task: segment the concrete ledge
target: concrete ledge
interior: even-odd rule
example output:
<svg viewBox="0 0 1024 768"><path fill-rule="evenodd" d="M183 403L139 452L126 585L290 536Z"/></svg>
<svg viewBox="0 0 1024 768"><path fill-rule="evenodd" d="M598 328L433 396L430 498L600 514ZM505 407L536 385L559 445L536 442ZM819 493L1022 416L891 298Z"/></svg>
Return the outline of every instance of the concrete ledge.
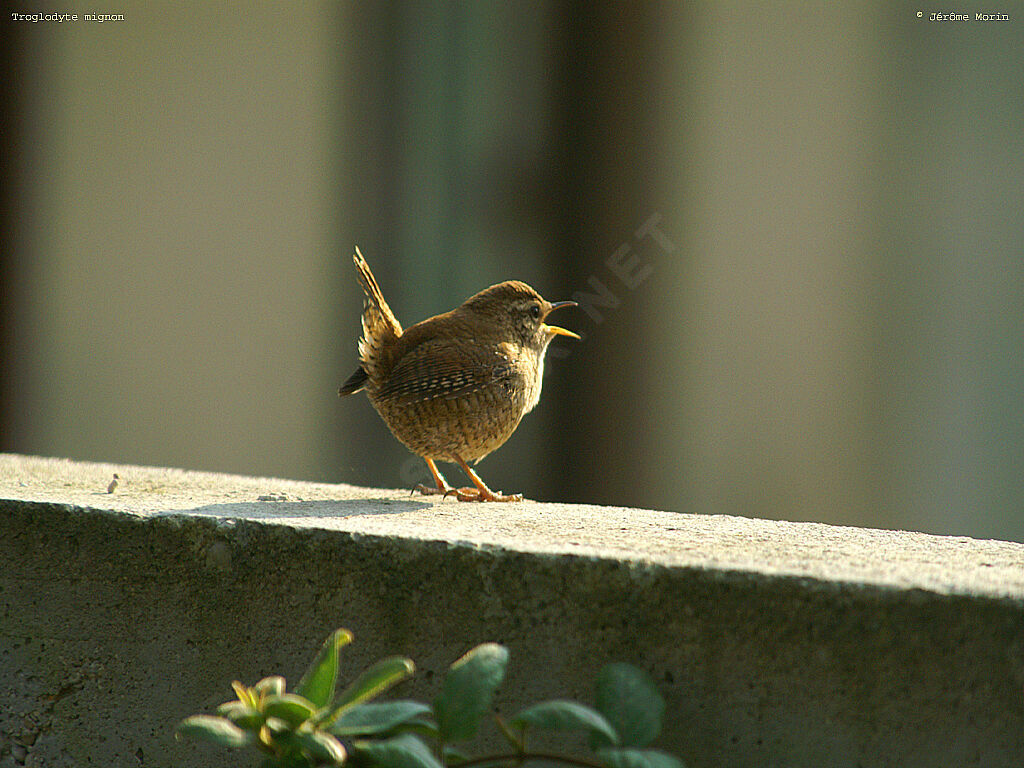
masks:
<svg viewBox="0 0 1024 768"><path fill-rule="evenodd" d="M650 670L670 705L663 745L695 766L1003 766L1024 761L1024 545L906 533L602 507L531 503L481 506L422 499L399 491L0 455L0 765L187 766L250 765L248 756L232 761L219 751L174 742L170 733L178 719L227 699L230 681L280 672L294 682L322 638L339 625L354 630L357 642L344 652L347 673L392 652L412 656L420 672L404 693L429 698L446 665L475 643L493 639L511 647L513 663L500 705L504 709L549 696L588 698L593 675L606 660L628 660ZM111 495L105 489L115 471L122 481Z"/></svg>

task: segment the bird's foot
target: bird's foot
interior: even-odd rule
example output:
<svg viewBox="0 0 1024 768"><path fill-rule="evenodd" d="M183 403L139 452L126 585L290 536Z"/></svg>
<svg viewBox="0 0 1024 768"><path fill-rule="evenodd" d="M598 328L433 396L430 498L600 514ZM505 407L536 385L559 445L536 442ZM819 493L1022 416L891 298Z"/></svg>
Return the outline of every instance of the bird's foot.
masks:
<svg viewBox="0 0 1024 768"><path fill-rule="evenodd" d="M500 492L495 492L485 487L483 489L472 487L453 488L445 494L446 498L449 494L454 494L459 501L472 502L485 502L489 501L500 502L518 502L523 500L522 494L517 494L505 495Z"/></svg>
<svg viewBox="0 0 1024 768"><path fill-rule="evenodd" d="M438 470L435 462L431 459L425 457L426 462L434 480L434 485L430 486L422 483L416 485L412 493L418 492L422 495L439 495L446 497L451 493L456 491L445 479Z"/></svg>
<svg viewBox="0 0 1024 768"><path fill-rule="evenodd" d="M477 501L518 502L523 500L522 494L504 495L500 492L491 491L479 476L457 453L453 458L462 468L473 483L475 488L466 487L457 489L455 493L459 501Z"/></svg>

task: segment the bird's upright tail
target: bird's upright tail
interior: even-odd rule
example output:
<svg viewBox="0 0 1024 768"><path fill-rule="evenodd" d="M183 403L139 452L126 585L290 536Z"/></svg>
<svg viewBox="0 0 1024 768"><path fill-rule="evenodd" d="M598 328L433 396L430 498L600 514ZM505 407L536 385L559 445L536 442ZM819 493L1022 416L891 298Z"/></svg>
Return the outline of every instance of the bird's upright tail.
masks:
<svg viewBox="0 0 1024 768"><path fill-rule="evenodd" d="M358 344L359 355L362 367L369 378L376 380L381 350L389 346L402 335L403 329L386 301L368 264L357 247L353 256L359 280L366 296L361 320L363 332Z"/></svg>

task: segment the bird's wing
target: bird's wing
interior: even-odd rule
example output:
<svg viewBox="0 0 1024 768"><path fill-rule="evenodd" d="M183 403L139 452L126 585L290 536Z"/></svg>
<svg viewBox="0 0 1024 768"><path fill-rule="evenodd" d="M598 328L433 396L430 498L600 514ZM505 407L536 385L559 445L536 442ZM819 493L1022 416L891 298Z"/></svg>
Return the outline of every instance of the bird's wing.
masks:
<svg viewBox="0 0 1024 768"><path fill-rule="evenodd" d="M487 387L505 387L511 395L515 373L514 362L497 348L469 350L465 346L443 339L434 339L418 345L403 355L377 393L377 397L405 404L441 398L452 399L468 395Z"/></svg>

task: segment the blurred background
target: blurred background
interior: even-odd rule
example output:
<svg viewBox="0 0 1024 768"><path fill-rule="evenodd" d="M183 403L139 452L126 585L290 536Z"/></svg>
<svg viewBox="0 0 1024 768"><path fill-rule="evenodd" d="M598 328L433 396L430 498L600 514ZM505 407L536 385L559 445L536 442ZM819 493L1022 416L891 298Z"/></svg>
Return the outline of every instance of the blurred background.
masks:
<svg viewBox="0 0 1024 768"><path fill-rule="evenodd" d="M1018 4L1007 22L929 23L931 8L886 0L841 3L274 3L121 2L109 10L124 20L49 22L0 21L3 26L3 248L0 260L0 451L403 488L427 478L425 466L391 436L363 395L339 401L335 390L355 368L361 298L349 254L359 245L401 321L408 326L504 279L524 279L550 300L578 299L558 320L586 338L556 341L549 353L543 400L506 445L478 466L490 486L534 498L897 528L1024 540L1024 13ZM67 11L35 2L22 11Z"/></svg>

